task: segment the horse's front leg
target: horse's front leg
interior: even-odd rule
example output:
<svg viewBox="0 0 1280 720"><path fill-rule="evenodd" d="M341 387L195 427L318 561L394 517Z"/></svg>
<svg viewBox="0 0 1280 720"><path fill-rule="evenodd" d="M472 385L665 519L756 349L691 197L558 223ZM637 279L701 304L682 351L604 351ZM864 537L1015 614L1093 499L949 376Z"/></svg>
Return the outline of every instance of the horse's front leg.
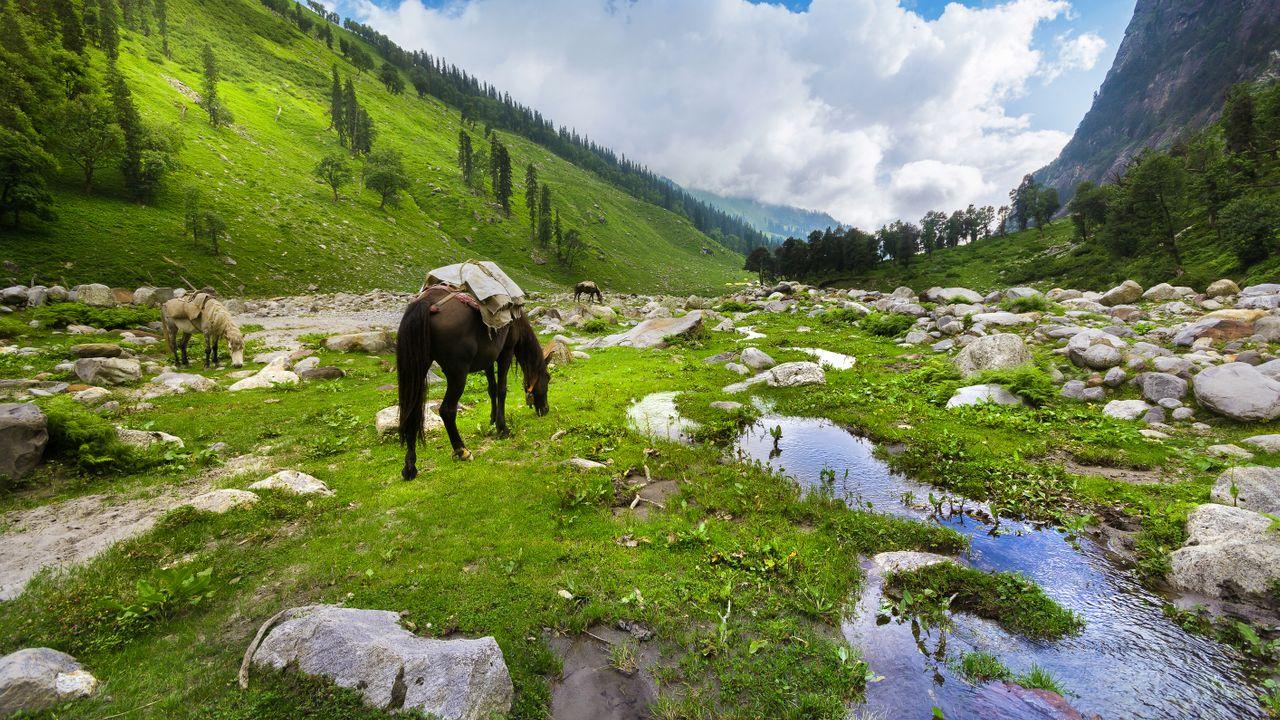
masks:
<svg viewBox="0 0 1280 720"><path fill-rule="evenodd" d="M221 338L214 336L211 341L212 349L212 363L215 367L218 366L219 361L218 352L218 345Z"/></svg>
<svg viewBox="0 0 1280 720"><path fill-rule="evenodd" d="M506 422L505 415L508 377L513 357L509 354L504 354L497 360L497 398L495 406L497 415L496 423L500 436L506 437L511 434Z"/></svg>
<svg viewBox="0 0 1280 720"><path fill-rule="evenodd" d="M189 366L188 347L191 333L183 332L180 344L181 348L181 365L185 366Z"/></svg>
<svg viewBox="0 0 1280 720"><path fill-rule="evenodd" d="M472 456L465 446L458 430L456 422L458 403L465 387L467 376L466 370L460 371L446 371L447 381L447 387L439 408L439 413L449 437L455 459L470 460Z"/></svg>
<svg viewBox="0 0 1280 720"><path fill-rule="evenodd" d="M210 365L210 339L208 334L202 334L203 346L203 368L208 369Z"/></svg>
<svg viewBox="0 0 1280 720"><path fill-rule="evenodd" d="M499 416L499 407L497 401L497 380L495 374L494 368L491 364L485 371L491 405L491 411L490 420L491 424L497 424Z"/></svg>

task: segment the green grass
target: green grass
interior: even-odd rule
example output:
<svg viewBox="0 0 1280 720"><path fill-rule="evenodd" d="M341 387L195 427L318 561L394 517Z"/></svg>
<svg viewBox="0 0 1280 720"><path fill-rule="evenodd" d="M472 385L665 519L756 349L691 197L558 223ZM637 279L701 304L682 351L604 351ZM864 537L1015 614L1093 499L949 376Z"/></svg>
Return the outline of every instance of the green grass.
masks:
<svg viewBox="0 0 1280 720"><path fill-rule="evenodd" d="M1080 618L1051 599L1035 584L1014 573L988 573L950 563L941 563L916 570L892 574L887 580L887 591L896 595L908 591L916 595L929 589L939 597L952 597L950 608L993 620L1009 631L1035 638L1056 639L1078 632L1084 625Z"/></svg>
<svg viewBox="0 0 1280 720"><path fill-rule="evenodd" d="M373 435L373 415L395 401L389 357L319 353L323 361L347 369L347 378L288 391L212 392L157 398L152 409L110 417L115 423L173 432L187 442L187 451L127 473L93 475L59 459L36 472L21 493L0 495L0 511L95 493L152 494L205 474L203 450L216 441L318 476L338 492L334 498L308 501L268 494L257 507L217 517L181 513L66 575L41 577L0 616L0 647L44 645L70 651L110 684L110 692L75 706L76 716L96 720L150 703L138 718L290 719L306 708L315 718L374 718L349 695L297 680L257 676L248 694L234 690L234 669L256 625L283 607L322 601L403 611L421 634L496 635L518 689L515 718L544 718L557 664L541 638L544 626L568 632L625 617L653 627L662 646L662 708L693 717L842 717L842 703L860 697L868 668L839 639L839 622L862 583L857 558L889 550L920 549L955 555L966 547L962 537L940 526L851 509L821 492L803 496L793 484L756 467L723 462L722 450L756 411L728 413L708 407L738 375L703 359L742 346L736 333L712 333L662 351L594 349L591 359L555 369L549 417L536 418L513 393L508 410L515 435L503 440L488 430L485 385L474 377L462 401L474 407L459 418L475 462L455 463L442 436L433 436L420 456L421 479L398 481L401 450ZM1113 510L1144 522L1138 545L1149 579L1158 580L1169 550L1181 543L1186 510L1206 499L1219 468L1198 464L1206 445L1262 432L1260 424L1223 426L1213 436L1178 434L1159 444L1090 407L1052 397L1038 407L945 409L945 401L961 382L947 363L848 324L821 325L823 332L798 333L811 300L801 298L801 312L752 317L765 338L753 342L780 362L810 358L788 347L816 346L858 357L854 370L828 372L824 387L754 389L781 414L826 417L904 451L884 459L937 489L988 502L999 513L1065 524L1083 511ZM1072 633L1076 619L1018 576L946 569L917 579L944 597L957 593L952 610L978 613L1035 638ZM121 630L112 600L132 602L138 581L179 563L214 570L212 598L195 608L137 629ZM706 446L674 446L637 437L622 425L628 404L649 392L679 389L681 411L704 424ZM614 483L624 468L646 466L656 477L678 480L682 491L646 520L613 517ZM52 370L72 344L114 336L68 336L43 328L25 330L22 344L41 351L34 357L0 356L0 376L21 377ZM1160 470L1163 482L1140 485L1064 472L1063 459L1085 456ZM576 474L559 464L572 456L614 461L609 471ZM1035 347L1038 366L1074 372L1045 348ZM217 478L217 486L243 487L260 475ZM155 346L134 351L158 360L163 352ZM226 367L206 373L229 384ZM10 318L25 328L31 310Z"/></svg>
<svg viewBox="0 0 1280 720"><path fill-rule="evenodd" d="M494 259L529 290L560 287L589 276L607 291L719 292L726 282L740 278L742 259L695 230L687 220L629 195L518 136L501 135L511 153L516 181L512 216L506 219L490 200L463 187L455 165L460 113L434 99L390 95L371 73L362 74L314 37L305 37L255 0L228 0L216 3L172 0L168 4L173 60L162 57L159 36L125 32L118 64L145 119L179 126L185 138L180 167L150 207L122 198L116 168L103 168L92 195L82 194L73 163L66 162L53 190L59 219L23 230L0 229L2 257L19 265L14 281L64 284L101 282L116 286L209 284L225 293L258 296L304 291L313 283L323 290L416 289L430 268L471 258ZM326 118L331 67L336 62L343 76L352 75L360 101L374 117L378 148L400 148L413 183L400 208L380 211L376 196L349 184L338 203L310 173L319 158L340 148ZM548 251L532 247L523 192L524 167L535 162L566 228L579 228L590 247L576 268L561 267ZM233 266L192 242L183 230L183 188L198 185L231 227L223 248ZM224 74L219 93L237 121L233 128L211 128L205 113L170 83L201 87L200 48L210 42ZM93 50L95 76L103 73L103 57ZM475 142L487 144L480 126L470 129ZM335 31L350 42L361 42L344 30Z"/></svg>
<svg viewBox="0 0 1280 720"><path fill-rule="evenodd" d="M1011 672L994 654L978 651L965 653L959 664L959 670L964 677L971 682L983 682L991 680L1007 680L1013 677Z"/></svg>

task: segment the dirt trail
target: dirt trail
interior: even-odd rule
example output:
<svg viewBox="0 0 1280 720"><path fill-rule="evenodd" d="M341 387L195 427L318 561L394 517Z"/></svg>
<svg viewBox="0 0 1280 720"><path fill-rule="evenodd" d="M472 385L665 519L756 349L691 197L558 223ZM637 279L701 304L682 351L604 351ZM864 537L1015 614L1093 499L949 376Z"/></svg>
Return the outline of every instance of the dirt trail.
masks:
<svg viewBox="0 0 1280 720"><path fill-rule="evenodd" d="M0 601L10 600L21 594L32 577L45 568L63 569L86 562L104 551L117 542L141 535L151 529L165 513L215 486L217 480L236 475L262 471L268 464L262 457L247 455L234 458L199 477L178 485L164 487L159 494L131 498L115 494L93 494L30 509L7 512L3 517L4 532L0 534Z"/></svg>

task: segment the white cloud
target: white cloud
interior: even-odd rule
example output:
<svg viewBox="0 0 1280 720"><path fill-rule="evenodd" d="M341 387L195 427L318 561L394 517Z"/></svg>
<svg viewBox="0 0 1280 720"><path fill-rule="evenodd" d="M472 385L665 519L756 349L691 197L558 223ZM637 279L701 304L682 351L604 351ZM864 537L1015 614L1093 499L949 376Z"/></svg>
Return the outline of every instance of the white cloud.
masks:
<svg viewBox="0 0 1280 720"><path fill-rule="evenodd" d="M898 217L917 218L930 209L955 209L971 202L998 204L1023 174L1051 160L1069 137L1061 132L1037 129L1030 117L1008 115L1005 105L1025 92L1029 82L1052 67L1067 69L1092 65L1101 49L1090 34L1063 41L1051 63L1032 45L1035 28L1068 12L1067 0L1012 0L981 10L952 3L931 22L891 0L814 0L805 13L739 0L452 0L439 9L411 0L386 9L361 0L355 15L403 45L444 57L544 113L686 185L732 195L826 210L842 220L869 228Z"/></svg>
<svg viewBox="0 0 1280 720"><path fill-rule="evenodd" d="M1042 73L1047 83L1067 72L1077 70L1091 70L1107 47L1107 41L1095 33L1087 32L1074 37L1060 35L1054 40L1058 50L1057 60L1045 66Z"/></svg>

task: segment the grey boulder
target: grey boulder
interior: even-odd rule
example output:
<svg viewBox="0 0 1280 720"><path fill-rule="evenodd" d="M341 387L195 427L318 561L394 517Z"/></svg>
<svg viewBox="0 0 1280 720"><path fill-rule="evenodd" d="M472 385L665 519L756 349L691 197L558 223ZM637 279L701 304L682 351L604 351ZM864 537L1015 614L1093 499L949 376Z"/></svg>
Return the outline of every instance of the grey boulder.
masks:
<svg viewBox="0 0 1280 720"><path fill-rule="evenodd" d="M1262 452L1269 453L1280 453L1280 434L1263 434L1242 439L1242 442Z"/></svg>
<svg viewBox="0 0 1280 720"><path fill-rule="evenodd" d="M1011 334L997 334L981 337L969 343L955 358L955 365L962 375L970 376L986 370L1012 369L1032 362L1032 357L1021 337Z"/></svg>
<svg viewBox="0 0 1280 720"><path fill-rule="evenodd" d="M777 363L768 354L757 348L750 347L743 350L741 354L741 362L749 368L756 371L761 371L772 367Z"/></svg>
<svg viewBox="0 0 1280 720"><path fill-rule="evenodd" d="M1109 290L1103 294L1099 301L1102 305L1109 307L1117 305L1134 303L1142 297L1143 291L1143 287L1133 280L1126 280L1120 285Z"/></svg>
<svg viewBox="0 0 1280 720"><path fill-rule="evenodd" d="M1265 514L1280 515L1280 468L1260 466L1230 467L1217 478L1211 492L1211 498L1214 502L1226 505L1236 505L1242 508ZM1234 498L1232 490L1233 486L1235 490Z"/></svg>
<svg viewBox="0 0 1280 720"><path fill-rule="evenodd" d="M825 383L825 373L819 364L808 361L797 361L784 363L773 367L765 373L765 380L770 387L790 387Z"/></svg>
<svg viewBox="0 0 1280 720"><path fill-rule="evenodd" d="M246 653L245 666L254 665L280 671L292 669L306 675L328 678L339 686L359 691L367 705L389 712L414 711L444 720L484 720L510 712L514 688L500 648L493 638L439 640L419 637L401 627L397 612L317 605L289 610L259 630L260 644L251 645ZM242 683L248 681L242 668Z"/></svg>
<svg viewBox="0 0 1280 720"><path fill-rule="evenodd" d="M1141 389L1143 398L1149 402L1158 403L1162 400L1171 399L1181 400L1185 397L1187 390L1187 381L1173 374L1157 372L1149 372L1138 375L1137 381Z"/></svg>
<svg viewBox="0 0 1280 720"><path fill-rule="evenodd" d="M1238 362L1209 367L1194 376L1193 387L1197 401L1203 406L1218 414L1240 421L1265 421L1280 417L1280 382L1264 375L1253 366Z"/></svg>
<svg viewBox="0 0 1280 720"><path fill-rule="evenodd" d="M21 712L35 712L59 706L69 701L89 696L97 689L98 681L71 656L49 648L26 648L0 658L0 717L6 717Z"/></svg>
<svg viewBox="0 0 1280 720"><path fill-rule="evenodd" d="M1189 515L1187 522L1188 539L1185 545L1171 554L1170 582L1175 588L1208 596L1236 600L1263 599L1273 583L1280 578L1280 537L1270 531L1272 521L1264 515L1246 509L1215 504L1206 504L1198 507Z"/></svg>
<svg viewBox="0 0 1280 720"><path fill-rule="evenodd" d="M46 416L38 406L30 403L2 403L0 407L0 478L19 479L36 467L42 458L48 439Z"/></svg>
<svg viewBox="0 0 1280 720"><path fill-rule="evenodd" d="M624 346L639 348L661 348L666 346L667 338L694 335L702 330L704 318L702 310L694 310L683 316L674 318L666 317L648 319L624 332L602 337L587 343L584 347L593 348Z"/></svg>
<svg viewBox="0 0 1280 720"><path fill-rule="evenodd" d="M101 307L108 307L116 305L115 297L111 290L108 286L101 284L89 284L76 287L76 301L86 305Z"/></svg>
<svg viewBox="0 0 1280 720"><path fill-rule="evenodd" d="M80 358L74 364L74 372L79 379L87 384L112 385L136 381L141 379L141 366L139 361L135 359L111 358Z"/></svg>
<svg viewBox="0 0 1280 720"><path fill-rule="evenodd" d="M386 352L394 347L394 341L388 332L381 330L376 331L339 335L331 336L325 340L325 346L328 350L343 352L364 352L376 354Z"/></svg>

